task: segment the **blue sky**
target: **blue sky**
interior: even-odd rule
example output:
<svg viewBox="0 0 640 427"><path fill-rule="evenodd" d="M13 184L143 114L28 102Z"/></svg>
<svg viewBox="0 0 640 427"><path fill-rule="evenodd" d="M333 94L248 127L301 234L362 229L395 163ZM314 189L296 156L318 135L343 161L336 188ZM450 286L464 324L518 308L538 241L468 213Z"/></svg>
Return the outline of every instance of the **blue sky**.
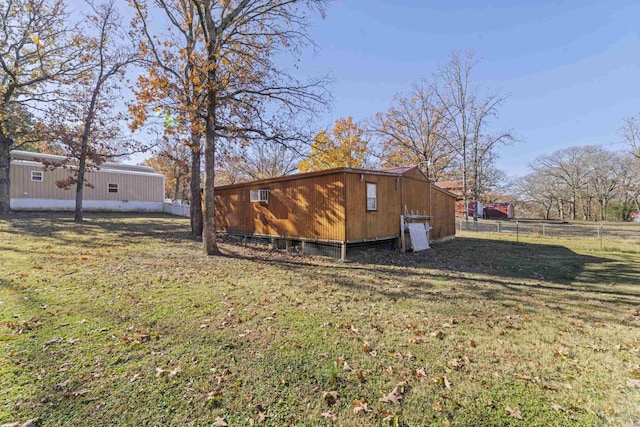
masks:
<svg viewBox="0 0 640 427"><path fill-rule="evenodd" d="M388 109L395 93L408 91L417 79L430 77L454 50L474 49L483 61L474 69L474 81L482 86L496 89L508 96L495 127L513 129L521 141L513 146L501 149L499 166L513 176L526 173L528 163L539 155L575 145L600 144L623 150L617 130L624 117L640 112L640 4L633 1L483 1L463 0L439 1L417 0L343 0L330 3L326 18L315 20L310 32L320 50L304 56L300 70L304 74L331 73L335 79L333 111L321 119L322 125L330 126L336 118L352 115L357 120L373 116L376 112Z"/></svg>

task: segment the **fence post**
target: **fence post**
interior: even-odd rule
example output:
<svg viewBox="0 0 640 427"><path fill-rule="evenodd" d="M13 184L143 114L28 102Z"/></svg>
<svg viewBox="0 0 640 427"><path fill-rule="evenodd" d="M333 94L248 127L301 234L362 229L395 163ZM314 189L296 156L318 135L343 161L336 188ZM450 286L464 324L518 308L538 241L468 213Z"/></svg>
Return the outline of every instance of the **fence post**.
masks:
<svg viewBox="0 0 640 427"><path fill-rule="evenodd" d="M517 242L519 242L519 223L520 222L516 221L516 232Z"/></svg>
<svg viewBox="0 0 640 427"><path fill-rule="evenodd" d="M542 233L543 237L546 237L545 225L543 222L542 227Z"/></svg>
<svg viewBox="0 0 640 427"><path fill-rule="evenodd" d="M500 233L500 222L497 222L497 232Z"/></svg>

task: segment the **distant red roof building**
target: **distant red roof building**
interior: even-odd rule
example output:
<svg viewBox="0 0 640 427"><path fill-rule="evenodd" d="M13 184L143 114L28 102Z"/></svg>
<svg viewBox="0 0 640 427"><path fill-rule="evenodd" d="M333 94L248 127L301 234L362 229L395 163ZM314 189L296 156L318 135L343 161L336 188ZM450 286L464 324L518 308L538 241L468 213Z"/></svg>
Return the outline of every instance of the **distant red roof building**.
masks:
<svg viewBox="0 0 640 427"><path fill-rule="evenodd" d="M493 203L489 204L486 204L484 208L484 217L490 219L512 219L514 216L514 209L513 204L509 203Z"/></svg>

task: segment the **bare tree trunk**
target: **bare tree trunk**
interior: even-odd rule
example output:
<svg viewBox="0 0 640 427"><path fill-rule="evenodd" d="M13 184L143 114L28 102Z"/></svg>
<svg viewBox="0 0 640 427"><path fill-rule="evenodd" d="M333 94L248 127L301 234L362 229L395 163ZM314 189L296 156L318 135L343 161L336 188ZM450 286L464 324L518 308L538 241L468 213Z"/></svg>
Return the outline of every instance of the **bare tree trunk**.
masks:
<svg viewBox="0 0 640 427"><path fill-rule="evenodd" d="M200 136L196 136L192 138L197 141L197 146L194 142L191 152L192 157L191 166L190 199L190 218L192 234L197 237L201 237L203 233L203 218L202 205L201 182L201 166Z"/></svg>
<svg viewBox="0 0 640 427"><path fill-rule="evenodd" d="M215 99L209 99L210 104L208 110L206 128L205 153L205 174L204 199L204 212L203 243L206 255L214 255L219 254L219 250L217 246L215 224L215 206L214 187L215 171L214 167L215 161L215 132L214 128L215 124Z"/></svg>
<svg viewBox="0 0 640 427"><path fill-rule="evenodd" d="M175 175L175 180L176 180L173 193L173 200L174 202L178 200L180 192L181 184L182 174L180 171L180 167L177 167L175 171L174 169Z"/></svg>
<svg viewBox="0 0 640 427"><path fill-rule="evenodd" d="M7 214L10 210L10 154L11 140L2 133L0 131L0 215Z"/></svg>
<svg viewBox="0 0 640 427"><path fill-rule="evenodd" d="M213 255L220 254L217 246L215 224L215 202L214 191L215 169L216 127L216 119L217 107L216 90L214 86L217 79L217 50L216 40L218 36L216 27L211 14L211 7L205 4L203 16L204 26L208 35L207 46L207 79L208 83L207 94L207 110L205 136L205 173L204 206L203 244L206 255Z"/></svg>
<svg viewBox="0 0 640 427"><path fill-rule="evenodd" d="M468 189L467 180L467 161L466 156L464 153L462 157L463 161L463 195L464 213L464 217L465 221L468 221L468 198L467 193ZM463 147L464 152L466 152L466 147L467 146Z"/></svg>
<svg viewBox="0 0 640 427"><path fill-rule="evenodd" d="M86 154L80 156L78 168L78 171L76 187L76 196L75 201L74 220L76 222L83 222L83 200L84 180L86 168ZM83 152L86 151L83 146Z"/></svg>

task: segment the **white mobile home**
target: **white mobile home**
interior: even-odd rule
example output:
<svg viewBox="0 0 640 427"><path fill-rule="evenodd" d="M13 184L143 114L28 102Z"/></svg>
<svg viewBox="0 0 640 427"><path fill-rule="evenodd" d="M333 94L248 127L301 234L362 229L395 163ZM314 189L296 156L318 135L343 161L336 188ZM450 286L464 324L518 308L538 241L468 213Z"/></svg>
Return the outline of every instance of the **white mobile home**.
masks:
<svg viewBox="0 0 640 427"><path fill-rule="evenodd" d="M164 199L164 176L154 172L151 167L128 165L108 162L100 165L98 169L87 171L85 180L91 185L84 188L83 201L83 209L87 211L129 211L162 212ZM66 157L13 150L11 154L10 185L10 206L12 210L73 210L75 206L75 185L68 189L59 188L56 183L68 177L75 166L71 164L51 170L44 170L42 162L57 163L64 162Z"/></svg>

